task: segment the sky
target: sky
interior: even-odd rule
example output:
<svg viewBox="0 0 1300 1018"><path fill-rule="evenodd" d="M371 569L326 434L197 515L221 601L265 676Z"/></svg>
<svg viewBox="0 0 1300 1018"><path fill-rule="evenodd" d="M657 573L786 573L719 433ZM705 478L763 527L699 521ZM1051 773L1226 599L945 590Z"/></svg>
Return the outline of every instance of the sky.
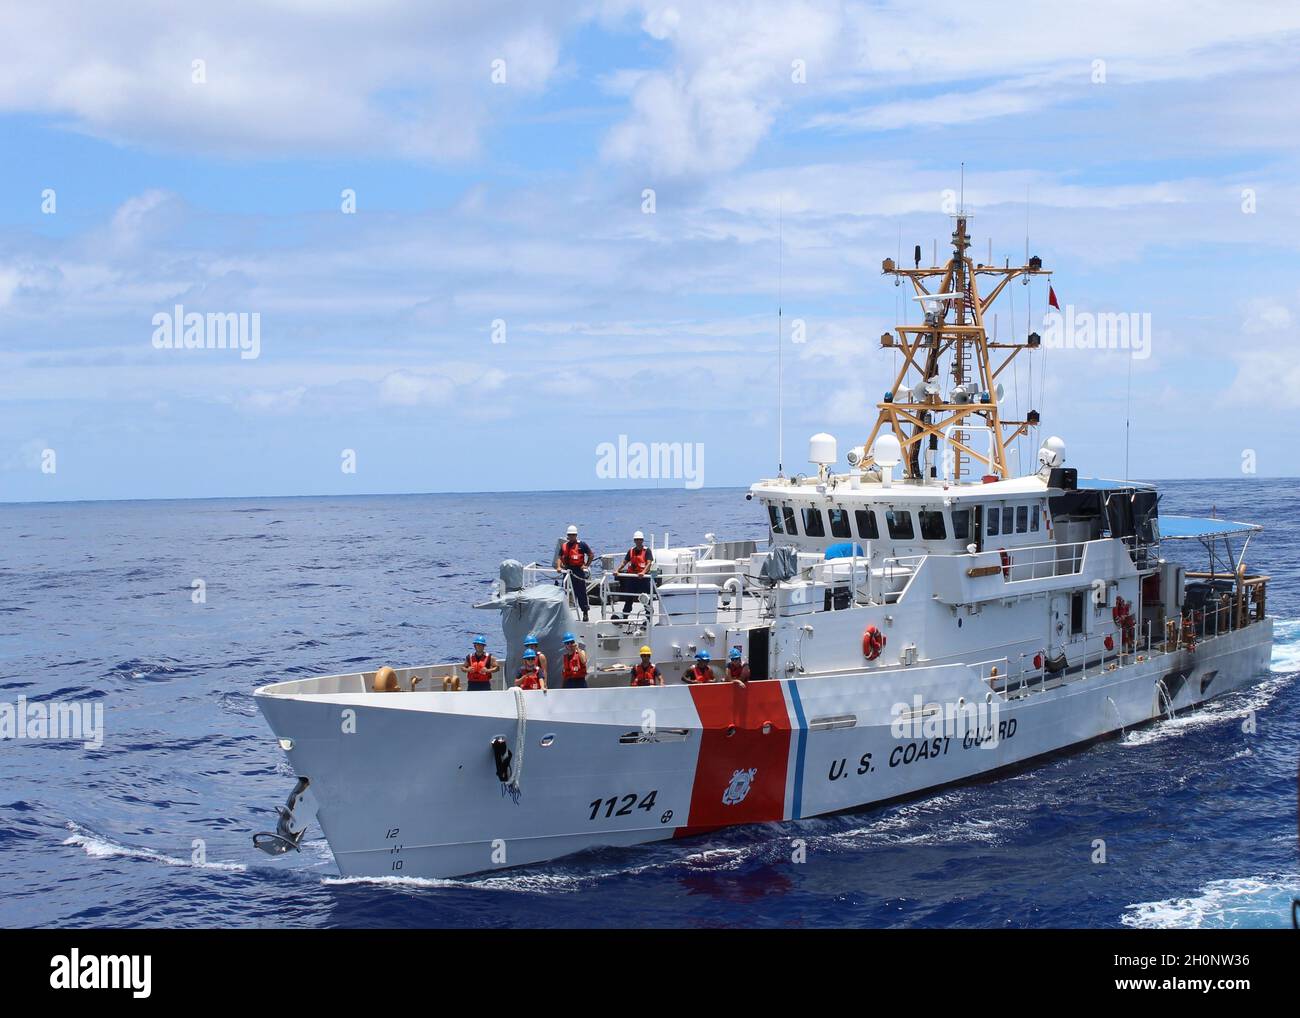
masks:
<svg viewBox="0 0 1300 1018"><path fill-rule="evenodd" d="M1134 478L1297 476L1300 211L1300 6L1266 3L1029 4L796 2L310 2L109 5L53 0L0 13L0 501L742 485L776 474L780 435L786 473L807 469L808 436L826 430L843 451L866 440L895 365L878 336L919 312L880 270L881 259L945 247L953 194L962 189L978 260L1041 256L1059 301L1077 315L1136 314L1144 349L1045 348L1007 377L1004 411L1036 409L1082 475L1120 477ZM257 317L257 349L166 348L179 315ZM999 339L1044 332L1047 281L1012 285L996 307ZM606 454L620 444L680 443L691 469L644 480Z"/></svg>

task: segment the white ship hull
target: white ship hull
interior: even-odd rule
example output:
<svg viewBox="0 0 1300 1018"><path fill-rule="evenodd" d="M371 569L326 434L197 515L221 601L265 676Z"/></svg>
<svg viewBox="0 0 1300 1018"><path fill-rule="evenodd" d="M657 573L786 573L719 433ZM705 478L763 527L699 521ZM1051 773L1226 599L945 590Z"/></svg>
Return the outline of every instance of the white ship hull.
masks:
<svg viewBox="0 0 1300 1018"><path fill-rule="evenodd" d="M539 862L597 846L626 846L740 824L789 820L863 807L991 772L1147 722L1253 683L1268 669L1273 620L1266 620L1202 641L1192 650L1132 655L1028 689L992 692L987 677L969 665L926 665L733 684L522 692L523 722L516 692L375 694L363 691L321 692L318 680L281 683L257 691L258 704L318 803L317 818L344 876L444 878ZM986 704L994 733L898 734L898 690L907 688L925 704ZM517 791L499 781L490 742L503 735L516 757Z"/></svg>

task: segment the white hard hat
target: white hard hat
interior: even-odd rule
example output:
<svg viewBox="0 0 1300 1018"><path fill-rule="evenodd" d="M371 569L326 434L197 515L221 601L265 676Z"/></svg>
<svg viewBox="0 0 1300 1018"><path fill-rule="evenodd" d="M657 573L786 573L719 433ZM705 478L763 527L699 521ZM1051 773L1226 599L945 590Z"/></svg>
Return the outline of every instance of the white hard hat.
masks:
<svg viewBox="0 0 1300 1018"><path fill-rule="evenodd" d="M578 528L574 525L570 525L567 529L566 534L571 535L576 535L578 532Z"/></svg>
<svg viewBox="0 0 1300 1018"><path fill-rule="evenodd" d="M633 538L635 540L644 540L644 535L642 531L638 530L634 533Z"/></svg>

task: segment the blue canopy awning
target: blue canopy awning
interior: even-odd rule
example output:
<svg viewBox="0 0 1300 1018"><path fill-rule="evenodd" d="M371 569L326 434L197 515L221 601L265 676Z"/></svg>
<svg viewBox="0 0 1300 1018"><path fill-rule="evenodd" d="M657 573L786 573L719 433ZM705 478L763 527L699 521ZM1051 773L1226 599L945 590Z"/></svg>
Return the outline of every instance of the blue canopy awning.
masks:
<svg viewBox="0 0 1300 1018"><path fill-rule="evenodd" d="M1213 518L1188 517L1162 514L1159 518L1159 527L1162 540L1199 539L1217 539L1231 536L1261 532L1263 528L1258 525Z"/></svg>

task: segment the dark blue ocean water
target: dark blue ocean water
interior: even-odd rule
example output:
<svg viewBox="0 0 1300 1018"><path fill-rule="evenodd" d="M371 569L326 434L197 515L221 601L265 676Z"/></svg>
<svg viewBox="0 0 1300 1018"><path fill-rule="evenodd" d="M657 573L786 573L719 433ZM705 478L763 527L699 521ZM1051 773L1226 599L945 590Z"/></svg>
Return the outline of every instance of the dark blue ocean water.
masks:
<svg viewBox="0 0 1300 1018"><path fill-rule="evenodd" d="M1280 621L1272 670L1254 690L997 780L964 785L907 803L833 818L733 830L714 837L584 855L522 871L463 881L341 881L315 826L302 854L273 861L251 848L250 832L269 827L293 780L250 695L255 686L276 679L447 659L465 652L466 632L494 626L496 616L472 610L503 557L545 557L562 526L576 520L597 549L620 550L635 527L693 542L704 535L763 537L762 520L742 492L718 490L0 505L0 700L94 700L105 708L103 748L53 741L0 741L0 926L655 926L728 927L1285 925L1292 893L1300 893L1296 804L1300 727L1300 568L1297 481L1165 482L1162 511L1251 519L1271 528L1251 545L1251 565L1272 575L1269 608ZM807 842L807 862L791 863L791 838ZM1105 839L1108 862L1092 863L1093 840ZM206 604L190 599L195 578L206 583ZM1253 711L1256 734L1242 731Z"/></svg>

